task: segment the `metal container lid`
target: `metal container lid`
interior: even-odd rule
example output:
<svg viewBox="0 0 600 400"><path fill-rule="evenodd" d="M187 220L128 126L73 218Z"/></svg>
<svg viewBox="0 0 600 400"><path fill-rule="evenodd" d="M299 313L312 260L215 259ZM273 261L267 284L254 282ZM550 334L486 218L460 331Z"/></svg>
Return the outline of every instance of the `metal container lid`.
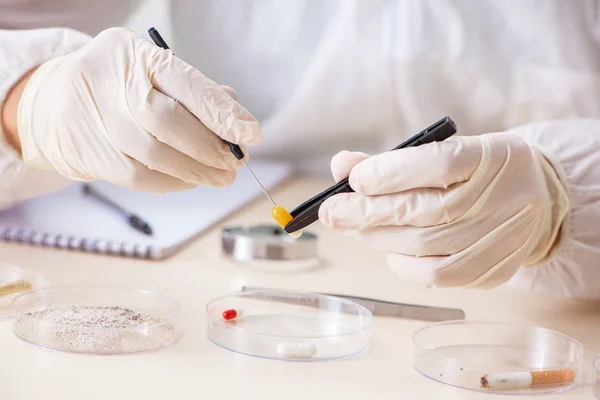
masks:
<svg viewBox="0 0 600 400"><path fill-rule="evenodd" d="M305 260L317 258L317 235L305 231L300 238L296 239L289 236L284 230L277 226L273 225L259 225L257 226L242 226L230 227L223 229L222 233L221 242L223 253L237 260L243 261L258 260Z"/></svg>

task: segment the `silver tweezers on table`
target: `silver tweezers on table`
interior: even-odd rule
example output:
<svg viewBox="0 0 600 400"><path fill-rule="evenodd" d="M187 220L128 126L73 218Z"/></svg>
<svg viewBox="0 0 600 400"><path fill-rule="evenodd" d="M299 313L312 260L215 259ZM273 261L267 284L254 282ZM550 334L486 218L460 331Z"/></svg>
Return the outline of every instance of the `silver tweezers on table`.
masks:
<svg viewBox="0 0 600 400"><path fill-rule="evenodd" d="M458 309L427 306L391 302L374 299L353 296L332 294L323 293L323 294L340 298L352 301L366 308L375 316L393 317L436 322L455 320L461 320L465 318L464 310ZM241 286L241 292L256 291L264 291L263 299L294 304L317 307L318 305L311 297L291 296L283 292L278 292L274 289L272 293L267 292L272 289L259 287Z"/></svg>

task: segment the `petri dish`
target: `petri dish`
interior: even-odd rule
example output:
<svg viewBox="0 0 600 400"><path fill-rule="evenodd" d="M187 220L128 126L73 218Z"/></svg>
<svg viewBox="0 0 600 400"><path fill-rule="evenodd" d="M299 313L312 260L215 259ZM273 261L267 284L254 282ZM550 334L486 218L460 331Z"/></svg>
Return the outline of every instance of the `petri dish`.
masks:
<svg viewBox="0 0 600 400"><path fill-rule="evenodd" d="M277 360L314 362L347 358L358 355L368 350L370 343L370 332L373 316L367 309L354 302L332 296L318 294L277 290L257 290L245 292L240 292L213 299L206 304L207 322L206 332L208 339L222 348L245 355ZM228 320L224 319L223 313L228 310L237 310L238 318Z"/></svg>
<svg viewBox="0 0 600 400"><path fill-rule="evenodd" d="M48 286L48 282L41 274L12 265L2 264L0 267L0 321L7 321L12 319L13 315L12 300L19 294L31 290L42 288Z"/></svg>
<svg viewBox="0 0 600 400"><path fill-rule="evenodd" d="M584 349L582 345L572 338L554 331L538 327L486 322L452 321L434 324L416 331L413 336L415 348L413 361L415 369L427 377L439 382L456 387L489 393L504 394L551 394L565 391L579 384L581 380L581 366Z"/></svg>
<svg viewBox="0 0 600 400"><path fill-rule="evenodd" d="M104 286L57 286L32 291L18 295L13 300L13 307L15 311L13 331L16 336L34 345L49 349L77 353L109 355L139 353L164 348L177 341L179 337L176 324L180 311L180 306L175 300L147 290Z"/></svg>

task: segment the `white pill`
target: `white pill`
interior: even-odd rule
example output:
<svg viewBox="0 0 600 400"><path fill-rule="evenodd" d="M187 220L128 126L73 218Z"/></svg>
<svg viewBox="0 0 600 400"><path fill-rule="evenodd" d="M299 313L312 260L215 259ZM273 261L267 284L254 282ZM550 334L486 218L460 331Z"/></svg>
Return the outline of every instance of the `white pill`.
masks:
<svg viewBox="0 0 600 400"><path fill-rule="evenodd" d="M301 237L303 232L302 230L299 230L294 232L288 233L289 236L295 239L297 239Z"/></svg>
<svg viewBox="0 0 600 400"><path fill-rule="evenodd" d="M277 352L281 357L288 358L310 358L316 355L317 349L315 345L311 343L280 343L277 347Z"/></svg>

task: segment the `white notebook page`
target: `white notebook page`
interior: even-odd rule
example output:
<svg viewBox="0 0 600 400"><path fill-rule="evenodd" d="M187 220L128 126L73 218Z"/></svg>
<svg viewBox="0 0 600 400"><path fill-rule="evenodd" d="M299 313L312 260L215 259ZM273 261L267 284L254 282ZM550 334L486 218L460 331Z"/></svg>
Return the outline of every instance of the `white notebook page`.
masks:
<svg viewBox="0 0 600 400"><path fill-rule="evenodd" d="M130 212L136 214L149 223L154 232L152 237L145 235L129 226L124 216L82 192L82 184L76 183L59 192L37 198L0 213L0 231L21 232L22 240L12 239L27 242L31 240L30 234L36 231L38 237L59 237L59 247L66 247L68 238L75 241L70 247L78 247L81 240L100 243L97 251L104 252L104 247L125 247L128 254L136 245L140 248L153 247L155 259L170 255L188 241L231 213L263 194L247 170L241 169L234 184L225 188L202 187L182 192L159 194L131 191L103 182L95 182L91 184L97 190ZM291 169L288 165L279 163L252 162L250 166L266 188L271 189L291 175Z"/></svg>

